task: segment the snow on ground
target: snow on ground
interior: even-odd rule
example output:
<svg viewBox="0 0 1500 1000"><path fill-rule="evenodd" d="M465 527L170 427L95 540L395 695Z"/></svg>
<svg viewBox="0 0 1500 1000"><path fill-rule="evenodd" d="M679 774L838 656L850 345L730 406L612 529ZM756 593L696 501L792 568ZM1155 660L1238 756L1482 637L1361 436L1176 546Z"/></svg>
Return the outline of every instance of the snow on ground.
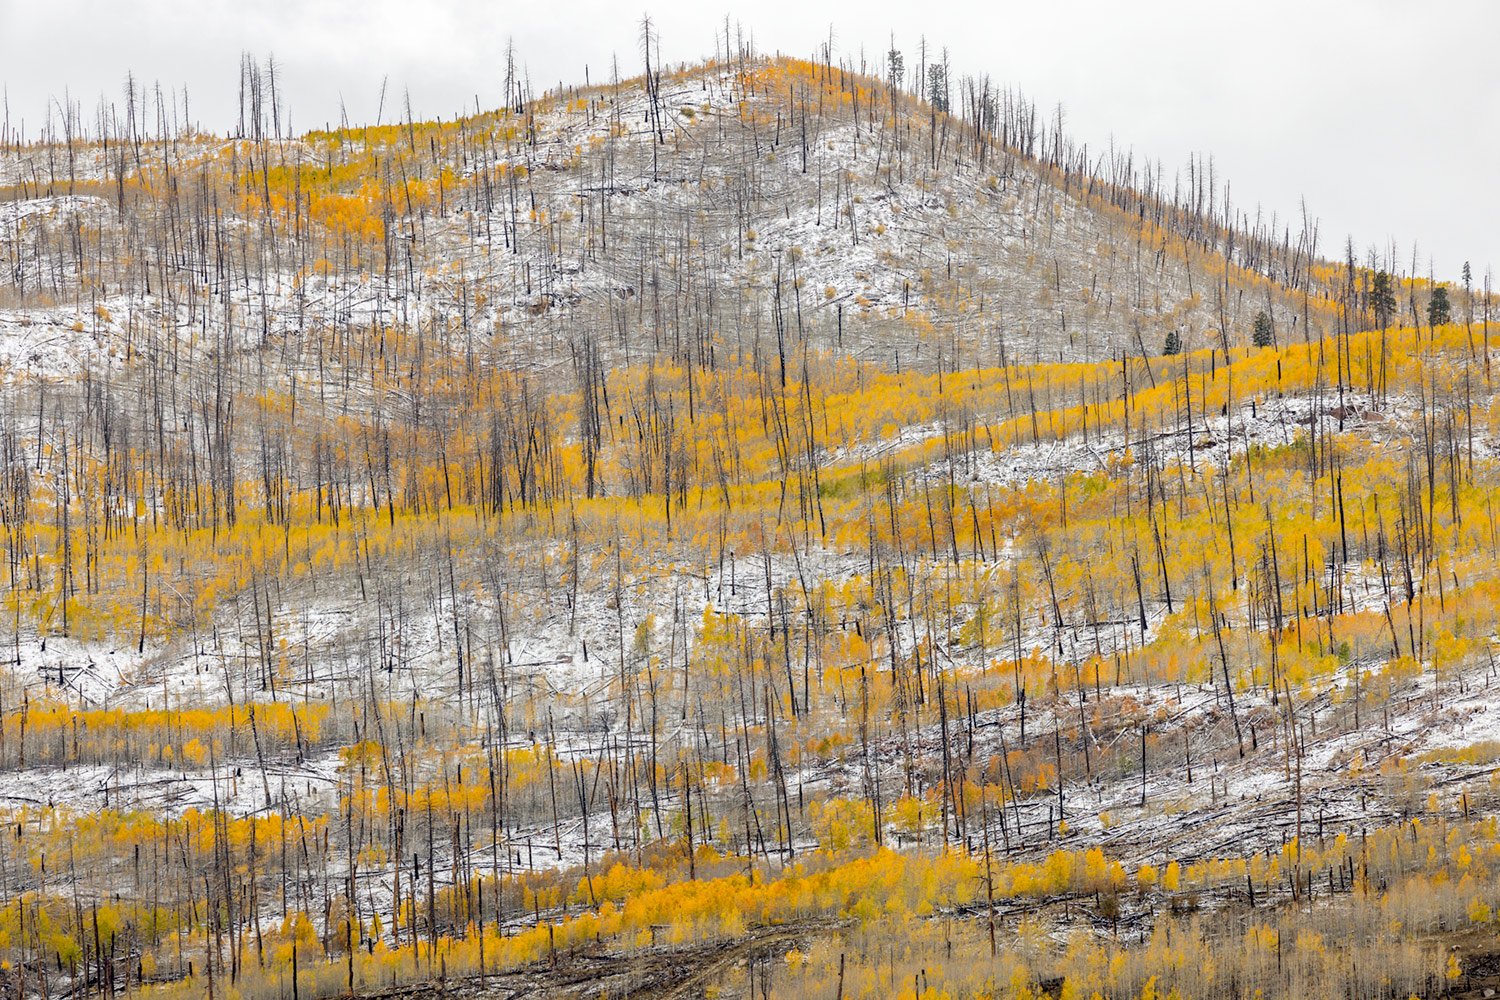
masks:
<svg viewBox="0 0 1500 1000"><path fill-rule="evenodd" d="M56 808L82 813L110 810L125 812L143 811L169 817L191 810L207 811L216 807L236 817L275 811L294 799L302 811L312 815L337 808L340 759L336 753L327 753L301 763L272 760L263 772L254 758L222 761L216 768L196 767L185 769L143 763L129 768L98 765L42 766L12 773L0 785L0 808L37 807Z"/></svg>
<svg viewBox="0 0 1500 1000"><path fill-rule="evenodd" d="M114 213L114 207L103 198L94 196L56 195L17 200L0 203L0 232L9 231L13 233L37 220L62 221L69 223L89 223L97 226Z"/></svg>

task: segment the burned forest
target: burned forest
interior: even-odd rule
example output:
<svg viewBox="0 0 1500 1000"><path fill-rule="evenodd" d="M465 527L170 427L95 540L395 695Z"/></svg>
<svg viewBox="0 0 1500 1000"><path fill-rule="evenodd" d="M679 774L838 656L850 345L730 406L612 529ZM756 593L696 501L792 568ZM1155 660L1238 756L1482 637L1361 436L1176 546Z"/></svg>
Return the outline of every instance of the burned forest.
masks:
<svg viewBox="0 0 1500 1000"><path fill-rule="evenodd" d="M1396 250L1362 252L1317 225L1240 205L1207 156L1176 169L1070 139L1064 116L987 77L962 75L927 42L865 58L772 55L728 27L689 63L667 60L649 21L615 67L580 84L533 87L516 52L496 53L498 105L422 121L392 92L378 121L302 131L275 63L246 55L238 69L238 123L224 135L198 127L187 93L132 79L96 106L67 97L25 128L6 112L0 154L0 998L358 997L1083 998L1458 997L1500 986L1500 692L1500 391L1500 306L1481 267L1445 283Z"/></svg>

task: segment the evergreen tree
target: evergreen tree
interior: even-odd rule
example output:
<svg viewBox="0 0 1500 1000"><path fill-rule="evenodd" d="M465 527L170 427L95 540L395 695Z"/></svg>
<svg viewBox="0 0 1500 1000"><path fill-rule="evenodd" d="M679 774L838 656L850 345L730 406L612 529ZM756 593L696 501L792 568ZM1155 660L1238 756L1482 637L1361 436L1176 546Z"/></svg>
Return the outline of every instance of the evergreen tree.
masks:
<svg viewBox="0 0 1500 1000"><path fill-rule="evenodd" d="M947 113L950 109L946 65L941 63L934 63L928 67L929 102L937 112Z"/></svg>
<svg viewBox="0 0 1500 1000"><path fill-rule="evenodd" d="M1395 312L1396 304L1395 294L1391 276L1383 270L1376 273L1371 286L1369 304L1375 315L1377 325L1382 328L1389 326Z"/></svg>
<svg viewBox="0 0 1500 1000"><path fill-rule="evenodd" d="M1182 346L1180 334L1178 330L1174 329L1168 332L1165 339L1163 350L1163 354L1168 356L1180 354L1182 350Z"/></svg>
<svg viewBox="0 0 1500 1000"><path fill-rule="evenodd" d="M1255 347L1262 348L1274 346L1274 331L1272 321L1268 314L1264 311L1258 311L1253 322L1252 342Z"/></svg>
<svg viewBox="0 0 1500 1000"><path fill-rule="evenodd" d="M1427 318L1430 326L1444 325L1451 322L1451 306L1446 286L1437 286L1430 297L1427 308Z"/></svg>

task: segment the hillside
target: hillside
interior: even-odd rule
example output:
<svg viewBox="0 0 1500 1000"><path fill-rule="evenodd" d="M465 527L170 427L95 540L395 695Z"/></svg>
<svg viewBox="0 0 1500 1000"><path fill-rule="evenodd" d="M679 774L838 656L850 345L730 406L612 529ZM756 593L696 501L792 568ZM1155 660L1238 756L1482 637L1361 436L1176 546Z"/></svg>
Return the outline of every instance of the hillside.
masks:
<svg viewBox="0 0 1500 1000"><path fill-rule="evenodd" d="M5 556L0 656L0 945L7 995L389 996L408 986L475 995L828 996L1436 996L1486 985L1500 896L1494 696L1500 429L1488 295L1399 274L1391 263L1320 257L1315 225L1247 217L1199 167L1169 185L1159 169L1076 147L1019 96L957 79L923 91L836 65L745 55L537 97L510 83L505 107L467 117L285 135L253 65L243 135L219 138L167 127L177 110L132 103L86 137L72 109L43 139L0 152L0 528Z"/></svg>

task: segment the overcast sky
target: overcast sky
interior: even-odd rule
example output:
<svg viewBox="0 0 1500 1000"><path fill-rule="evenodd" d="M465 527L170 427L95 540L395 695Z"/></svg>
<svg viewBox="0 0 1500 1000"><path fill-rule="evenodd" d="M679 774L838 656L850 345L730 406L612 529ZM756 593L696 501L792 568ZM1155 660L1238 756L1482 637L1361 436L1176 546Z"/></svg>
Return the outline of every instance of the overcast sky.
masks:
<svg viewBox="0 0 1500 1000"><path fill-rule="evenodd" d="M1405 268L1416 245L1420 268L1452 279L1469 259L1477 276L1500 263L1500 206L1491 182L1500 167L1500 75L1492 66L1500 31L1500 0L1104 0L838 4L808 0L759 0L731 16L762 50L808 55L833 31L837 54L879 62L892 32L911 65L922 34L935 49L947 45L955 73L986 73L1049 109L1061 102L1071 134L1097 148L1110 140L1176 169L1193 153L1211 153L1237 204L1296 220L1303 199L1321 223L1321 252L1339 257L1346 234L1360 251L1397 245ZM219 131L233 124L239 52L276 56L295 128L338 122L341 98L352 123L375 119L382 79L388 75L387 120L408 89L415 114L431 117L498 103L506 40L512 38L536 88L606 76L612 55L632 74L638 67L638 11L604 0L529 3L447 0L0 0L0 73L13 126L23 117L32 135L49 98L68 90L90 110L100 92L117 98L127 71L170 88L188 87L194 118ZM693 0L657 0L648 6L659 27L662 56L672 63L710 56L725 13Z"/></svg>

